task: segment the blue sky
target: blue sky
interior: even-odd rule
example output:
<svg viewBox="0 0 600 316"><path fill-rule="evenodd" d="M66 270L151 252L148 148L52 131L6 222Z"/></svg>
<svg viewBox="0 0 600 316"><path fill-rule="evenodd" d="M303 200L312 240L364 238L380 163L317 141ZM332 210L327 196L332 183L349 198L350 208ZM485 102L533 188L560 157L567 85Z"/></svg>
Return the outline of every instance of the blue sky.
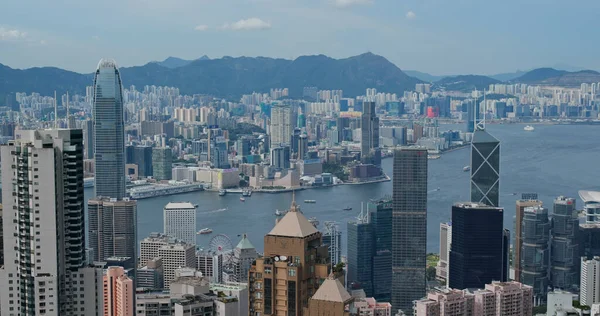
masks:
<svg viewBox="0 0 600 316"><path fill-rule="evenodd" d="M260 0L3 0L0 4L0 63L17 68L40 66L55 66L80 72L92 72L101 57L115 58L121 66L141 65L152 60L161 60L169 56L193 59L206 54L212 58L227 56L259 56L295 58L301 55L324 54L337 58L352 56L368 51L385 56L402 69L418 70L435 74L491 74L561 64L600 70L600 42L597 35L599 0L561 1L557 0Z"/></svg>

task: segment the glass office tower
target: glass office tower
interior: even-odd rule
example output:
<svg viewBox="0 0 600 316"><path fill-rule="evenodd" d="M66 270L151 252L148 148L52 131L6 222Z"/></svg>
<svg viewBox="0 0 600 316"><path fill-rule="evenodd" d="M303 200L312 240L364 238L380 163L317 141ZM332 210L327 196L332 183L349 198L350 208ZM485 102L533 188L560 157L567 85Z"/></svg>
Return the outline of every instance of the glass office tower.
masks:
<svg viewBox="0 0 600 316"><path fill-rule="evenodd" d="M420 147L405 147L395 151L393 171L393 189L392 248L392 293L391 302L394 309L399 309L412 316L413 301L420 299L426 294L426 254L427 232L427 181L428 169L427 150Z"/></svg>
<svg viewBox="0 0 600 316"><path fill-rule="evenodd" d="M473 134L471 150L471 202L483 203L490 206L499 206L499 197L500 153L500 142L484 130L476 130Z"/></svg>
<svg viewBox="0 0 600 316"><path fill-rule="evenodd" d="M95 178L95 196L107 197L121 199L125 196L124 119L123 106L122 85L119 71L114 60L103 59L99 62L94 79L94 98L93 102L94 136Z"/></svg>

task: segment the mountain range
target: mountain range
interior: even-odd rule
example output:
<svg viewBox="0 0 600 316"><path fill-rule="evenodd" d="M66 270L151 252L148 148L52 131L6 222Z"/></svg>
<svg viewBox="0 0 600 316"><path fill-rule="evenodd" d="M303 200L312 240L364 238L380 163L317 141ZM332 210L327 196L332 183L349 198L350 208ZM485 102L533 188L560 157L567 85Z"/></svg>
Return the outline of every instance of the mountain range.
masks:
<svg viewBox="0 0 600 316"><path fill-rule="evenodd" d="M480 90L494 83L506 82L551 85L577 86L584 82L600 82L600 73L589 70L585 70L572 72L550 68L541 68L528 71L486 76L477 75L435 76L416 71L403 71L384 57L371 53L363 54L341 59L336 59L323 55L302 56L293 60L261 57L226 57L214 59L205 56L192 60L170 57L162 61L150 62L142 66L120 67L123 86L135 85L141 87L145 85L172 86L179 87L181 94L208 94L236 101L241 95L256 92L267 92L272 88L289 88L291 97L302 97L303 87L315 86L321 89L342 89L345 96L351 97L364 94L367 88L375 88L379 91L391 92L400 94L404 91L414 89L415 84L423 82L435 82L434 86L447 90L470 91L476 88ZM55 91L61 95L67 92L83 94L86 86L93 85L93 74L82 74L53 67L40 67L25 69L16 69L0 64L0 106L5 100L5 95L16 92L37 92L43 95L52 95Z"/></svg>
<svg viewBox="0 0 600 316"><path fill-rule="evenodd" d="M210 59L205 56L192 61L171 57L161 62L151 62L142 66L126 67L120 68L123 85L127 87L133 85L140 87L145 85L172 86L178 87L183 94L207 94L236 100L243 94L258 92L267 92L272 88L289 88L291 97L302 97L303 87L315 86L321 89L342 89L345 95L350 97L364 94L367 88L376 88L381 91L401 93L406 90L414 89L415 84L423 81L407 75L384 57L370 53L342 59L334 59L324 55L302 56L294 60L260 57L225 57L217 59ZM0 85L0 100L4 100L3 95L12 92L38 92L44 95L50 95L56 90L60 95L68 90L72 93L84 93L86 86L92 85L92 74L82 74L50 67L23 69L14 69L0 64Z"/></svg>

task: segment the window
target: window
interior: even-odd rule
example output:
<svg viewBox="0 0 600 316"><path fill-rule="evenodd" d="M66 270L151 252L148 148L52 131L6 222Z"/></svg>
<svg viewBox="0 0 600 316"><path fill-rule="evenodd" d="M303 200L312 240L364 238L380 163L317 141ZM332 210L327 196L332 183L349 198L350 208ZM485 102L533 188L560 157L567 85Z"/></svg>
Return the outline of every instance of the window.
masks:
<svg viewBox="0 0 600 316"><path fill-rule="evenodd" d="M296 276L296 270L294 269L288 269L288 275L293 277Z"/></svg>
<svg viewBox="0 0 600 316"><path fill-rule="evenodd" d="M296 264L300 264L300 257L299 256L295 256L294 260Z"/></svg>

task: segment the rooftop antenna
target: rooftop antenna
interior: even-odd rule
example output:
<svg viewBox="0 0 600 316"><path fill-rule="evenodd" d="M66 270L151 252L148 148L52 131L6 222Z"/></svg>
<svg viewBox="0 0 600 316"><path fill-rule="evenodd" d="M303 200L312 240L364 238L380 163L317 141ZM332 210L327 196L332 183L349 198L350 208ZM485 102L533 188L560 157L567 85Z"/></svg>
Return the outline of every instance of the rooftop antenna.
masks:
<svg viewBox="0 0 600 316"><path fill-rule="evenodd" d="M475 126L474 131L481 130L485 130L485 125L486 105L486 91L484 87L483 94L483 118L478 122L477 120L478 112L482 112L477 110L478 97L477 96L475 106L474 113L474 120ZM477 92L477 89L474 90Z"/></svg>
<svg viewBox="0 0 600 316"><path fill-rule="evenodd" d="M56 130L57 126L57 98L56 89L54 92L54 127Z"/></svg>

